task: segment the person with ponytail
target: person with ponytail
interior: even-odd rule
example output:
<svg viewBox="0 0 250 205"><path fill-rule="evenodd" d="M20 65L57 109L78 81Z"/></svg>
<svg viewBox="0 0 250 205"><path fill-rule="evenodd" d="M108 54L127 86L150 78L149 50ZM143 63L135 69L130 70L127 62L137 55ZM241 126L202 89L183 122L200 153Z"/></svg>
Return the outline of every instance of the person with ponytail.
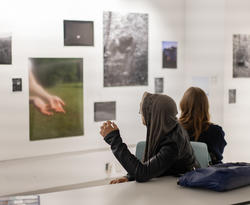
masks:
<svg viewBox="0 0 250 205"><path fill-rule="evenodd" d="M186 129L190 137L190 140L200 142L206 143L211 157L211 164L215 164L222 163L223 155L224 148L227 144L224 138L225 133L222 128L218 125L214 124L210 122L209 105L208 99L204 91L197 87L190 87L185 93L180 103L181 115L179 119L180 124Z"/></svg>
<svg viewBox="0 0 250 205"><path fill-rule="evenodd" d="M166 95L152 94L145 92L140 103L140 112L142 119L142 123L147 127L146 144L143 161L141 161L131 154L126 145L122 140L117 126L114 122L108 121L103 123L101 127L100 133L104 138L105 141L109 144L114 155L128 173L128 175L124 177L111 181L111 183L119 183L134 180L138 182L144 182L149 180L152 178L168 175L179 175L199 167L199 165L195 158L192 148L190 144L188 135L184 128L179 123L176 116L177 114L177 106L173 99Z"/></svg>

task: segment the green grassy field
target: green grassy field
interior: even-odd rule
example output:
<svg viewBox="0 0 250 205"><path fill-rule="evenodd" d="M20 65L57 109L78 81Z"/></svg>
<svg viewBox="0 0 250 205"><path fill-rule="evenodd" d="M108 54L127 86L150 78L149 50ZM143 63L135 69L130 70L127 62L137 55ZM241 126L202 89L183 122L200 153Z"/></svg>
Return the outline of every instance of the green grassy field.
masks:
<svg viewBox="0 0 250 205"><path fill-rule="evenodd" d="M42 114L30 103L30 141L38 140L56 138L75 136L80 136L84 134L83 127L83 87L82 83L65 83L63 84L59 84L49 89L46 89L48 92L59 97L64 101L66 105L64 107L66 113L55 113L51 116L46 116Z"/></svg>

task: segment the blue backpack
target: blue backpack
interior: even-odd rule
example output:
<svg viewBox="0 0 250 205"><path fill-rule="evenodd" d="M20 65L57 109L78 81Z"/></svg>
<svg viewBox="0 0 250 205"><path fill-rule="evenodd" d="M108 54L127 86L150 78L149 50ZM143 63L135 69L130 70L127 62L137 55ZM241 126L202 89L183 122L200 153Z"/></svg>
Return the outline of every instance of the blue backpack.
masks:
<svg viewBox="0 0 250 205"><path fill-rule="evenodd" d="M225 191L229 190L248 185L250 185L250 163L239 162L237 163L228 163L220 164L212 166L205 168L196 169L196 170L189 172L185 174L178 179L178 184L182 186L189 187L203 188L210 189L216 191Z"/></svg>

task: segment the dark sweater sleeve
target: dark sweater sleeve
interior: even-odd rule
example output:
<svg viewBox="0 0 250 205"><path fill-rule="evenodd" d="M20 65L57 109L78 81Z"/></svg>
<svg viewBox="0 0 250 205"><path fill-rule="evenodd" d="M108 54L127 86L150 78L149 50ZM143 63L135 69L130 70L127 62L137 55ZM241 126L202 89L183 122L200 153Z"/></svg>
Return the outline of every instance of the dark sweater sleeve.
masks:
<svg viewBox="0 0 250 205"><path fill-rule="evenodd" d="M172 166L176 159L178 154L178 150L176 144L172 142L167 143L163 146L161 148L158 153L149 160L143 163L134 156L128 149L126 144L122 142L120 135L119 130L115 130L108 134L104 139L110 146L111 144L111 149L114 155L128 173L128 175L134 177L136 181L140 182L144 182L150 179L161 175L165 172Z"/></svg>
<svg viewBox="0 0 250 205"><path fill-rule="evenodd" d="M209 142L210 140L208 147L212 160L213 165L214 164L221 163L222 158L223 160L223 155L224 149L227 144L227 143L224 137L225 137L225 134L223 130L220 126L216 125L214 125L212 130L211 136L211 140L209 137Z"/></svg>
<svg viewBox="0 0 250 205"><path fill-rule="evenodd" d="M136 178L128 173L127 174L125 177L129 180L127 181L134 181L135 179Z"/></svg>

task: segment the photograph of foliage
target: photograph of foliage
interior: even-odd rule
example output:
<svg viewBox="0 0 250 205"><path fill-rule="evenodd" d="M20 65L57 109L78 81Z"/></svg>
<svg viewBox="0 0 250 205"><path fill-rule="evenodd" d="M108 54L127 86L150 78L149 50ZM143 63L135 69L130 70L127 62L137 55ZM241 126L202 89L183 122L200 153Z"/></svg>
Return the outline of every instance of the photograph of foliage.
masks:
<svg viewBox="0 0 250 205"><path fill-rule="evenodd" d="M162 44L162 56L163 56L162 60L163 68L177 68L177 42L163 41Z"/></svg>
<svg viewBox="0 0 250 205"><path fill-rule="evenodd" d="M29 99L30 103L30 140L37 140L66 137L75 136L81 136L84 134L83 121L83 58L30 58L29 79L29 90L30 95Z"/></svg>
<svg viewBox="0 0 250 205"><path fill-rule="evenodd" d="M0 35L0 64L12 64L12 43L11 36L9 35Z"/></svg>
<svg viewBox="0 0 250 205"><path fill-rule="evenodd" d="M238 34L237 35L233 35L233 76L234 78L245 77L250 77L250 35Z"/></svg>
<svg viewBox="0 0 250 205"><path fill-rule="evenodd" d="M113 12L108 11L103 13L104 45L104 87L127 86L148 85L148 14L128 13L124 14Z"/></svg>

